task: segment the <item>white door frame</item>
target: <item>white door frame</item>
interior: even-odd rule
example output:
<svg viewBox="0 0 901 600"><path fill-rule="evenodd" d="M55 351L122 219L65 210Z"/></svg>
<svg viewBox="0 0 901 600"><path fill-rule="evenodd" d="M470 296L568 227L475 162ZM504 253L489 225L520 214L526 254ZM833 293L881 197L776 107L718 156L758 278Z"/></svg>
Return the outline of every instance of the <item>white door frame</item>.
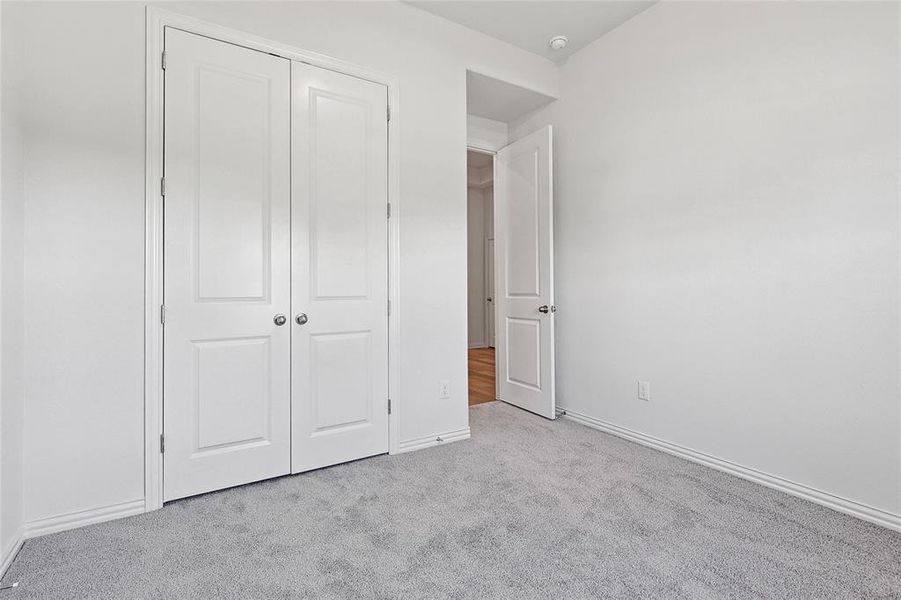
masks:
<svg viewBox="0 0 901 600"><path fill-rule="evenodd" d="M148 5L146 12L145 190L145 313L144 400L145 430L145 512L161 508L163 504L163 463L160 444L163 422L163 328L161 322L161 308L163 301L163 202L160 188L163 169L163 73L161 61L164 44L164 28L168 26L204 36L385 85L388 90L388 101L391 112L388 137L388 200L391 206L391 214L388 220L388 292L391 309L388 332L389 342L388 370L391 411L389 415L389 454L399 453L398 416L403 404L399 387L398 368L399 313L400 303L398 276L399 270L399 136L392 134L400 118L398 78L324 55L300 49Z"/></svg>

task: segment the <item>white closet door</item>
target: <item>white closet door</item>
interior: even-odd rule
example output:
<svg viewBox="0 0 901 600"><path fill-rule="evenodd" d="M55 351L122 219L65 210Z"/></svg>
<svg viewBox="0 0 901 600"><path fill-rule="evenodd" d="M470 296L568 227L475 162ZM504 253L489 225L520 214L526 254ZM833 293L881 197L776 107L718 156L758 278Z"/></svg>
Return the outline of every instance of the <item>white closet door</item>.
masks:
<svg viewBox="0 0 901 600"><path fill-rule="evenodd" d="M300 63L292 63L293 140L293 194L292 215L293 315L292 404L293 426L292 472L298 472L388 452L387 179L387 87Z"/></svg>
<svg viewBox="0 0 901 600"><path fill-rule="evenodd" d="M549 126L516 141L500 150L496 157L495 206L495 233L497 257L497 309L499 316L497 336L498 384L500 399L550 419L555 418L553 252L552 132Z"/></svg>
<svg viewBox="0 0 901 600"><path fill-rule="evenodd" d="M286 474L290 469L290 321L280 327L273 321L278 312L290 317L290 61L167 27L165 40L168 63L165 75L165 291L164 368L164 499L168 500Z"/></svg>

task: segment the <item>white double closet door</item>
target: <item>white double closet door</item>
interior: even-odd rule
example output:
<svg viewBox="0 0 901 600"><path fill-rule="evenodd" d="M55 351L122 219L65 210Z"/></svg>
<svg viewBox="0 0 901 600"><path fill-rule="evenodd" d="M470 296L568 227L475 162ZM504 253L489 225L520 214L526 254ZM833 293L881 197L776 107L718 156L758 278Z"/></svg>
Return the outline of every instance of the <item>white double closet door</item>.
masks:
<svg viewBox="0 0 901 600"><path fill-rule="evenodd" d="M165 174L164 443L164 500L169 500L388 452L387 181L387 88L381 85L169 27L166 31L164 170Z"/></svg>

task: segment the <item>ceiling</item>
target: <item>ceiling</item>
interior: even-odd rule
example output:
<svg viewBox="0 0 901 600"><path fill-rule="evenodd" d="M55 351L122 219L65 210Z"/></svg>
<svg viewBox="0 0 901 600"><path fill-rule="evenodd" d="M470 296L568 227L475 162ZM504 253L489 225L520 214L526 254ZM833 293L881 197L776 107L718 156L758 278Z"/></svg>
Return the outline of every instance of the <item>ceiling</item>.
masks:
<svg viewBox="0 0 901 600"><path fill-rule="evenodd" d="M555 100L556 99L541 93L471 71L467 71L467 114L474 115L503 122L509 123Z"/></svg>
<svg viewBox="0 0 901 600"><path fill-rule="evenodd" d="M561 64L572 54L652 5L657 0L603 0L587 1L555 0L533 1L509 0L471 1L455 0L416 1L410 0L408 4L527 50ZM565 49L556 51L549 48L548 41L556 35L565 35L570 40Z"/></svg>

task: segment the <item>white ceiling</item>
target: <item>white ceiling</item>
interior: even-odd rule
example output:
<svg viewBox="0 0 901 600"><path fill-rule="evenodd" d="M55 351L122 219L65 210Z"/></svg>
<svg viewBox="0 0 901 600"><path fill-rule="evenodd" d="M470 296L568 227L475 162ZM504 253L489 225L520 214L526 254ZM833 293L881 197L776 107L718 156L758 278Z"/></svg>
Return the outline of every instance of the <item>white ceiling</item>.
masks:
<svg viewBox="0 0 901 600"><path fill-rule="evenodd" d="M572 54L652 5L656 0L581 1L561 0L530 1L512 0L469 1L457 0L414 1L410 0L409 4L544 57L561 64ZM551 50L547 42L556 35L565 35L570 39L566 49L558 51Z"/></svg>
<svg viewBox="0 0 901 600"><path fill-rule="evenodd" d="M541 93L471 71L467 71L467 113L494 120L509 123L555 100L556 99Z"/></svg>

